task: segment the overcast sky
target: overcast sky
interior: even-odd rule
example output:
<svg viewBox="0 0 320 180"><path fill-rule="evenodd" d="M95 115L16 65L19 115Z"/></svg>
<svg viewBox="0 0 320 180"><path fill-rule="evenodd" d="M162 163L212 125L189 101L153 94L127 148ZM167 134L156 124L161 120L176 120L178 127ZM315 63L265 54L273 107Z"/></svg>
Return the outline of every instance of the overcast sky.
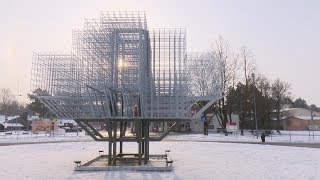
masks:
<svg viewBox="0 0 320 180"><path fill-rule="evenodd" d="M271 79L279 78L290 83L293 98L301 97L307 100L308 104L314 103L320 106L320 6L320 1L270 0L266 1L250 0L223 0L219 1L209 0L162 0L154 1L150 0L140 1L129 0L125 1L119 0L115 1L107 0L100 1L88 0L55 0L51 1L39 0L18 1L14 0L1 0L0 5L0 88L11 88L15 94L21 94L25 97L30 91L30 77L32 57L32 52L47 51L69 52L71 48L71 39L72 29L83 28L84 18L99 18L100 11L113 10L134 10L145 11L147 15L148 27L153 28L163 27L170 28L186 28L187 32L188 51L200 51L208 49L210 45L220 34L229 41L233 49L237 50L244 45L248 47L254 52L259 71Z"/></svg>

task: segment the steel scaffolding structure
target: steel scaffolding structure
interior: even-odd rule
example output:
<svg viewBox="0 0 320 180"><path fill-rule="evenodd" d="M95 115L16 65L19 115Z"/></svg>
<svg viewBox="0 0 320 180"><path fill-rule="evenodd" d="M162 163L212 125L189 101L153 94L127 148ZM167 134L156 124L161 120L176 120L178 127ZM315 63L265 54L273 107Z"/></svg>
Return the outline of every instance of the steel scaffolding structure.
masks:
<svg viewBox="0 0 320 180"><path fill-rule="evenodd" d="M188 88L186 85L187 81L186 76L186 33L184 29L154 29L150 31L150 44L152 52L151 57L152 75L153 83L152 94L152 103L151 107L153 107L152 112L152 117L185 117L185 106Z"/></svg>
<svg viewBox="0 0 320 180"><path fill-rule="evenodd" d="M73 119L96 140L109 141L109 164L115 165L117 160L123 157L122 142L129 141L137 141L139 145L137 157L140 163L143 158L146 164L149 158L149 140L160 140L172 130L180 121L198 117L222 95L221 88L221 80L210 81L215 92L203 94L192 95L195 90L191 85L196 78L193 78L195 69L204 68L206 66L197 66L187 61L202 61L202 59L214 58L210 55L200 56L191 56L191 59L187 58L186 47L186 29L154 29L148 30L145 12L113 12L101 12L99 19L86 19L82 30L73 30L72 39L72 53L35 53L33 57L32 72L32 88L44 90L49 94L36 97L47 106L54 115L60 118L68 118ZM171 122L166 131L159 137L149 138L149 127L151 122L157 124L165 122ZM205 101L209 103L192 117L191 113L191 107L199 101ZM136 129L136 137L127 137L124 132L129 124ZM94 123L105 124L108 135L104 137L98 130ZM116 142L120 142L120 154L117 155ZM118 126L120 130L120 136L117 132Z"/></svg>

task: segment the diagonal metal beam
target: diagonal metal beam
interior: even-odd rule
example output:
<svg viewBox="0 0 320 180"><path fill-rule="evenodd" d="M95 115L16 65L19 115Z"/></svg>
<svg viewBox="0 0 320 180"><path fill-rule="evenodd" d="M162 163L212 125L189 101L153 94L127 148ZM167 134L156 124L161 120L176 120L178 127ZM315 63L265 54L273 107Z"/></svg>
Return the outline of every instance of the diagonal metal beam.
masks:
<svg viewBox="0 0 320 180"><path fill-rule="evenodd" d="M174 124L162 134L161 135L160 137L154 137L150 138L150 141L159 141L163 140L163 138L167 136L180 122L181 121L177 122L174 122Z"/></svg>
<svg viewBox="0 0 320 180"><path fill-rule="evenodd" d="M84 124L82 124L82 122L75 120L78 125L83 129L84 129L86 133L88 133L96 142L98 139Z"/></svg>
<svg viewBox="0 0 320 180"><path fill-rule="evenodd" d="M88 126L89 126L91 130L96 134L94 135L100 136L98 137L103 138L105 137L101 135L100 132L99 132L91 125L87 122L83 122Z"/></svg>
<svg viewBox="0 0 320 180"><path fill-rule="evenodd" d="M196 119L200 118L203 113L213 104L219 99L223 97L221 96L216 96L218 97L214 97L203 107L193 116L191 117Z"/></svg>

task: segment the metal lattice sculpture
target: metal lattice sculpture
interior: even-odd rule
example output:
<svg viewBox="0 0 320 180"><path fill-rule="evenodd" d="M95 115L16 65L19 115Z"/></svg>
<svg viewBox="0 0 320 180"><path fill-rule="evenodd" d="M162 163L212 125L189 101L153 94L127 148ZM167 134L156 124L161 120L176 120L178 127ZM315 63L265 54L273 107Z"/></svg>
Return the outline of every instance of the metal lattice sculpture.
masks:
<svg viewBox="0 0 320 180"><path fill-rule="evenodd" d="M194 80L194 69L205 68L205 66L194 66L188 60L186 50L186 33L184 29L154 29L148 30L144 12L102 12L99 19L86 20L83 30L73 30L72 53L35 53L33 57L32 74L32 88L45 90L50 95L38 97L50 110L56 117L74 119L82 127L96 140L102 140L109 141L109 163L116 163L116 143L120 142L120 155L122 151L122 141L132 141L131 137L125 137L125 130L128 122L134 123L137 131L134 141L140 142L138 157L140 161L143 155L146 163L149 155L148 148L149 140L160 140L174 128L178 121L187 120L198 117L221 96L221 79L217 78L211 85L215 87L215 94L201 94L197 96L191 95L194 90L190 85ZM156 123L172 121L171 127L159 138L150 138L148 134L149 125L152 121ZM192 117L191 108L198 101L208 101L207 105ZM108 137L103 136L94 126L92 122L100 122L105 124L108 132ZM198 61L214 57L208 56L192 56L191 61ZM120 126L120 141L117 137L117 126ZM134 117L135 106L138 110L138 117ZM115 149L112 153L111 147Z"/></svg>

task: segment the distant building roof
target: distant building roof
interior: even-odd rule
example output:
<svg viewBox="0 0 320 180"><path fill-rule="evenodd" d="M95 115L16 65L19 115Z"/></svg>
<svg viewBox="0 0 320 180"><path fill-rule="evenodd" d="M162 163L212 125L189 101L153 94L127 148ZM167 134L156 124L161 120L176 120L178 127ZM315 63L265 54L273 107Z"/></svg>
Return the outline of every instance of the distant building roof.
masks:
<svg viewBox="0 0 320 180"><path fill-rule="evenodd" d="M12 116L0 115L0 123L2 123L6 122L7 119L7 121L20 117L18 116Z"/></svg>
<svg viewBox="0 0 320 180"><path fill-rule="evenodd" d="M39 116L29 116L27 117L28 121L33 121L31 120L39 119Z"/></svg>
<svg viewBox="0 0 320 180"><path fill-rule="evenodd" d="M22 124L18 123L1 123L5 128L12 127L24 127Z"/></svg>
<svg viewBox="0 0 320 180"><path fill-rule="evenodd" d="M286 113L287 115L287 117L293 116L297 117L298 116L311 116L311 111L309 109L303 108L286 108L281 110L282 113ZM320 112L314 111L313 112L313 117L320 117Z"/></svg>
<svg viewBox="0 0 320 180"><path fill-rule="evenodd" d="M294 116L294 117L304 120L312 120L311 116ZM313 117L313 120L320 120L320 117Z"/></svg>

